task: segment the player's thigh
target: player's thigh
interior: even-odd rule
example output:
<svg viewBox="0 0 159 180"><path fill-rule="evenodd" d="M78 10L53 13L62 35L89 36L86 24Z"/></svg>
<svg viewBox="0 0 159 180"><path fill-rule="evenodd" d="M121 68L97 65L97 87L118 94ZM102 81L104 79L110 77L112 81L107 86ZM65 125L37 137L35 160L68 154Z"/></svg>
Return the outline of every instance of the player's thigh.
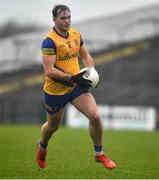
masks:
<svg viewBox="0 0 159 180"><path fill-rule="evenodd" d="M49 128L50 127L58 127L63 119L64 112L64 108L61 108L58 112L54 114L49 114L47 111L47 115L46 113L47 116L47 120Z"/></svg>
<svg viewBox="0 0 159 180"><path fill-rule="evenodd" d="M72 103L76 108L90 119L95 118L99 118L99 112L94 98L91 93L87 92L82 94L72 101Z"/></svg>

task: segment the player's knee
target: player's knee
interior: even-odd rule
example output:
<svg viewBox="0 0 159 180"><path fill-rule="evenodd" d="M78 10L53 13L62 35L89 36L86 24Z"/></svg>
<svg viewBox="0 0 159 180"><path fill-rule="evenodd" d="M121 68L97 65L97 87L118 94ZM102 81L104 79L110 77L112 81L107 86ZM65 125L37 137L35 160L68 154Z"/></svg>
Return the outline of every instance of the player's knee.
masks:
<svg viewBox="0 0 159 180"><path fill-rule="evenodd" d="M53 133L59 129L59 126L52 126L48 128L48 131Z"/></svg>
<svg viewBox="0 0 159 180"><path fill-rule="evenodd" d="M94 112L91 116L90 119L90 123L92 123L94 125L98 125L100 122L100 116L98 112Z"/></svg>

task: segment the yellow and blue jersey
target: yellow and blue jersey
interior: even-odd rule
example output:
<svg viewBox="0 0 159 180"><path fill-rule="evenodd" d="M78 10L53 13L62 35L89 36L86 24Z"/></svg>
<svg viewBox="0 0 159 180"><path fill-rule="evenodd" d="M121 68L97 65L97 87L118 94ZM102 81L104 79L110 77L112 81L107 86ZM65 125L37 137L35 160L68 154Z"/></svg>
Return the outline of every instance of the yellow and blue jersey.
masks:
<svg viewBox="0 0 159 180"><path fill-rule="evenodd" d="M43 41L42 46L42 53L44 56L47 55L56 55L56 58L55 67L66 73L73 75L79 73L80 69L79 63L78 60L78 55L80 48L83 44L83 41L79 32L71 27L69 31L68 32L68 37L64 37L62 36L53 28L48 34L46 39ZM69 87L57 82L50 78L51 77L46 76L45 80L44 89L45 92L51 95L63 95L69 93L72 89L72 87Z"/></svg>

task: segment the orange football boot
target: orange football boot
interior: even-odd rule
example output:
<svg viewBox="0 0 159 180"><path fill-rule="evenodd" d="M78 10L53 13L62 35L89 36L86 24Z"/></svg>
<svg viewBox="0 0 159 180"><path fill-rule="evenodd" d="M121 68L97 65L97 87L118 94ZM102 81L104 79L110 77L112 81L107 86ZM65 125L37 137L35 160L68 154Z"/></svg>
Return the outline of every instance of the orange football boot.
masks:
<svg viewBox="0 0 159 180"><path fill-rule="evenodd" d="M102 155L95 156L95 161L103 164L105 168L109 169L113 169L116 168L116 164L106 156L104 154L100 154Z"/></svg>
<svg viewBox="0 0 159 180"><path fill-rule="evenodd" d="M45 149L41 147L39 143L38 142L37 149L36 160L39 167L40 168L44 169L46 166L46 162L47 148Z"/></svg>

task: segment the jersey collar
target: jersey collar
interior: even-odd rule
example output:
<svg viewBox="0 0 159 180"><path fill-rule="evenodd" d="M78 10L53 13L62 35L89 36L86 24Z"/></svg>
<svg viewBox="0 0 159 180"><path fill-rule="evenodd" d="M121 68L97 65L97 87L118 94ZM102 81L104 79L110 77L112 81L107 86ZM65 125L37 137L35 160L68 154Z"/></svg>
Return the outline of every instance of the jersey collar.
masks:
<svg viewBox="0 0 159 180"><path fill-rule="evenodd" d="M53 29L55 32L56 33L63 38L66 39L69 37L69 33L68 31L67 36L64 36L57 32L57 29L56 31L55 27L54 25Z"/></svg>

